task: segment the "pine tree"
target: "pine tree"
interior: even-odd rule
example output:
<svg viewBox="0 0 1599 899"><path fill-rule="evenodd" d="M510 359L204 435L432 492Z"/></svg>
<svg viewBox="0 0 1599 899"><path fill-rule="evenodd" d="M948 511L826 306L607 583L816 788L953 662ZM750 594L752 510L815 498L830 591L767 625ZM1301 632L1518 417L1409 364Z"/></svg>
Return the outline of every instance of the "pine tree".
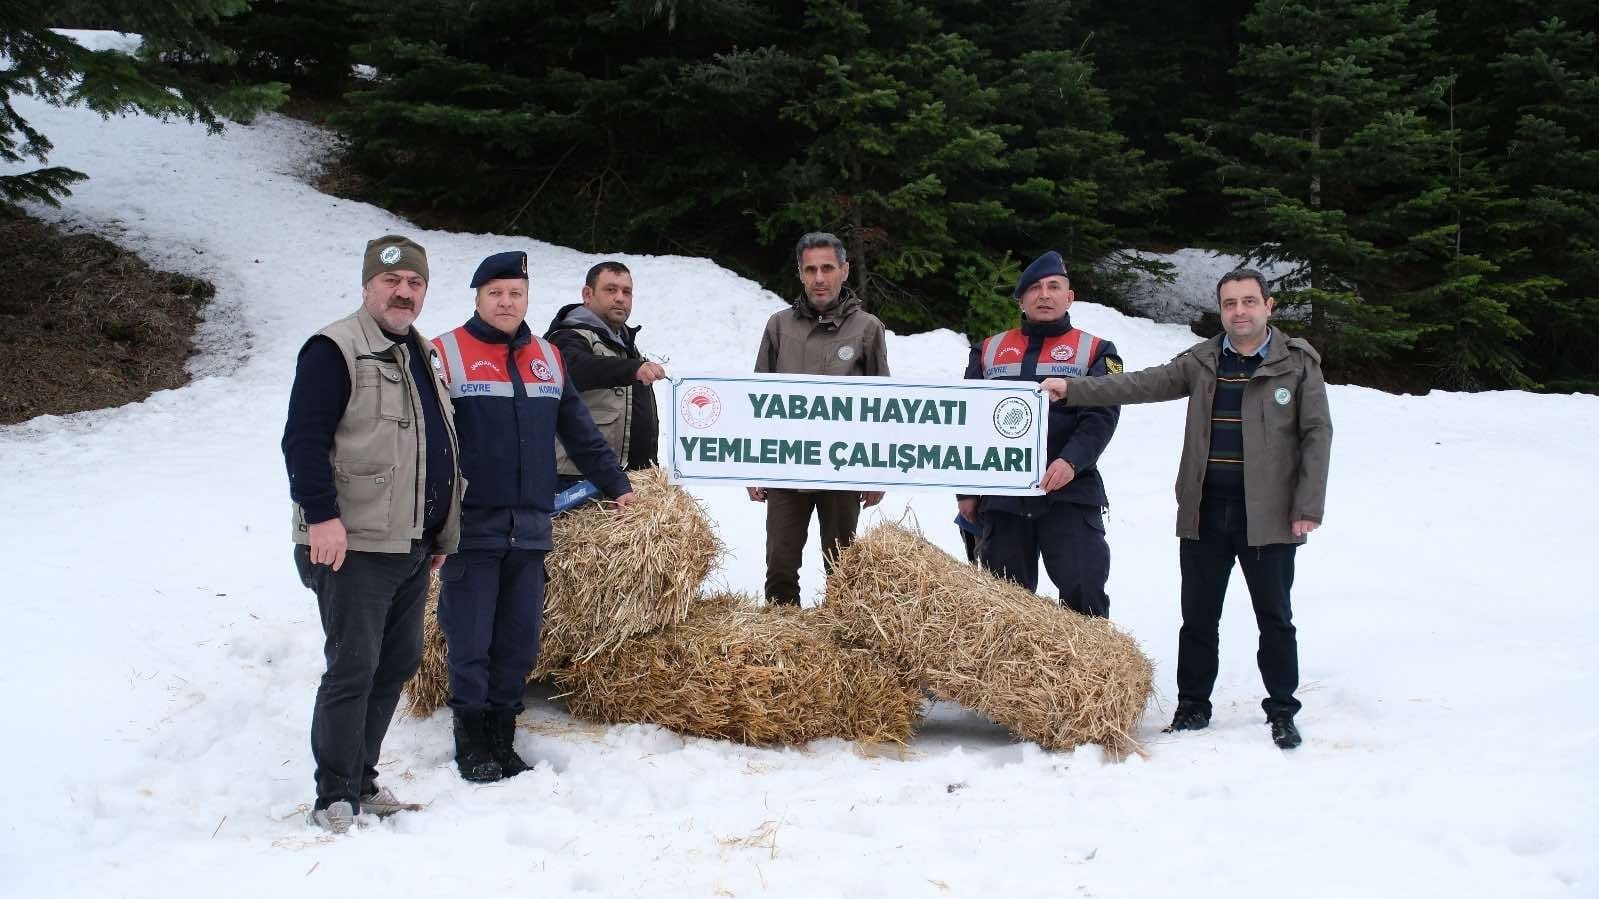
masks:
<svg viewBox="0 0 1599 899"><path fill-rule="evenodd" d="M1203 177L1203 170L1180 152L1167 136L1188 119L1220 119L1236 103L1233 72L1244 18L1254 4L1251 0L1210 0L1204 3L1172 3L1167 0L1088 0L1076 31L1055 47L1080 46L1094 64L1094 84L1103 90L1114 113L1114 125L1131 144L1165 167L1167 184L1182 185ZM1179 232L1202 233L1216 213L1206 192L1177 190L1168 199L1169 212L1141 223L1151 235L1171 238ZM1018 26L1029 26L1020 39L1030 35L1033 19L1023 19Z"/></svg>
<svg viewBox="0 0 1599 899"><path fill-rule="evenodd" d="M608 6L562 0L541 2L397 0L358 16L379 39L357 48L357 57L376 71L371 83L349 95L351 110L336 121L351 139L352 162L374 183L375 199L461 227L519 232L582 249L713 253L750 244L748 193L767 181L762 165L773 157L776 108L795 80L790 56L761 43L771 27L772 13L741 0L619 1Z"/></svg>
<svg viewBox="0 0 1599 899"><path fill-rule="evenodd" d="M809 133L802 152L783 170L781 183L789 190L781 208L761 221L763 237L818 227L836 229L849 243L855 284L889 321L914 327L955 326L974 336L1014 324L1015 306L1009 295L1021 258L1055 247L1068 255L1084 286L1108 287L1121 265L1111 253L1162 209L1166 196L1158 172L1115 131L1105 95L1092 86L1093 67L1083 58L1059 47L1017 53L1017 34L1055 42L1071 19L1063 7L1023 0L1016 5L1039 21L1018 22L1007 9L985 10L981 19L959 3L921 8L899 0L849 5L830 1L812 3L808 21L819 23L812 46L837 50L820 56L817 78L784 113ZM993 46L981 46L966 36L968 30ZM947 7L956 21L939 18ZM1114 222L1137 222L1125 231Z"/></svg>
<svg viewBox="0 0 1599 899"><path fill-rule="evenodd" d="M1548 290L1517 305L1517 312L1531 334L1525 353L1532 358L1532 370L1551 388L1599 392L1599 363L1593 348L1599 344L1599 41L1592 29L1583 30L1560 18L1549 18L1509 34L1504 51L1489 68L1494 88L1487 106L1493 118L1510 128L1494 169L1516 202L1512 212L1516 242L1505 268L1525 279L1546 284Z"/></svg>
<svg viewBox="0 0 1599 899"><path fill-rule="evenodd" d="M1108 95L1094 84L1094 66L1089 59L1066 49L1034 50L996 64L1002 73L995 76L1000 92L999 115L1014 148L1006 157L1008 182L999 197L1014 213L1010 227L990 241L1029 257L1048 248L1062 251L1073 273L1073 284L1080 294L1113 303L1136 270L1158 275L1161 269L1120 251L1137 241L1158 232L1175 189L1166 185L1163 167L1132 146L1114 124Z"/></svg>
<svg viewBox="0 0 1599 899"><path fill-rule="evenodd" d="M207 60L211 67L255 81L270 80L289 84L295 96L331 97L345 88L352 77L353 47L367 38L356 19L361 0L253 0L247 13L222 19L206 32L233 50L231 65L219 66L220 60ZM221 77L223 71L214 71L214 77Z"/></svg>
<svg viewBox="0 0 1599 899"><path fill-rule="evenodd" d="M892 320L923 327L959 321L964 301L953 287L931 288L932 282L947 285L956 268L980 265L981 243L971 239L1010 213L974 187L1002 168L1003 137L989 125L997 95L967 70L982 54L968 40L936 31L937 23L908 4L891 2L870 7L878 22L836 0L813 3L811 20L827 24L816 31L816 46L835 49L816 58L813 76L782 111L785 118L800 125L806 135L778 177L786 195L779 207L759 221L763 238L772 243L790 242L801 231L824 229L837 232L849 247L853 285L866 301Z"/></svg>
<svg viewBox="0 0 1599 899"><path fill-rule="evenodd" d="M54 144L17 112L10 98L29 95L52 105L82 105L105 116L138 112L153 116L203 122L212 131L221 131L224 119L242 121L261 110L273 108L285 99L283 84L223 85L209 83L169 63L171 57L201 58L226 54L227 50L204 35L202 27L244 10L249 0L83 0L70 4L70 13L79 19L145 36L144 47L136 58L112 51L90 51L51 29L63 11L59 5L36 0L16 0L0 6L0 92L0 162L47 161ZM84 174L57 165L0 177L0 200L15 201L26 199L56 206Z"/></svg>
<svg viewBox="0 0 1599 899"><path fill-rule="evenodd" d="M1406 0L1262 0L1244 22L1246 35L1236 70L1241 101L1236 113L1223 121L1193 122L1189 132L1172 136L1188 153L1213 165L1217 187L1231 202L1219 232L1253 261L1292 264L1292 272L1273 287L1287 322L1307 329L1339 371L1387 363L1452 327L1439 317L1439 304L1485 271L1484 261L1452 253L1454 229L1460 228L1458 205L1470 192L1451 165L1459 135L1440 123L1450 79L1430 74L1423 64L1435 26L1431 13L1412 15ZM1485 304L1468 322L1491 341L1503 341L1492 328L1514 326L1499 301Z"/></svg>
<svg viewBox="0 0 1599 899"><path fill-rule="evenodd" d="M1119 138L1086 60L1057 44L1020 59L1012 45L1018 27L965 0L617 0L599 5L572 0L393 0L383 5L363 0L359 19L378 38L356 52L376 73L340 118L354 162L373 184L376 200L442 225L525 234L583 249L706 254L787 294L793 287L793 239L804 230L834 230L848 243L854 284L876 311L900 326L983 329L1016 313L1008 294L1020 258L1054 246L1072 253L1081 284L1110 281L1092 267L1160 215L1159 172ZM1071 17L1044 0L1013 0L1050 20L1069 24ZM952 25L940 20L941 9L960 14ZM994 45L985 47L962 33L966 28Z"/></svg>

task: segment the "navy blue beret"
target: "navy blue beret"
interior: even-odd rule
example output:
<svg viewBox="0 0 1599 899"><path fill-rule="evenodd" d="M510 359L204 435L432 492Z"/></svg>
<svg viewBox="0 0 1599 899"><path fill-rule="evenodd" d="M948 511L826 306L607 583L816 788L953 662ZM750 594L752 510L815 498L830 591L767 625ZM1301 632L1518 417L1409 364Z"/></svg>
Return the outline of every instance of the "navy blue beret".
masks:
<svg viewBox="0 0 1599 899"><path fill-rule="evenodd" d="M507 251L488 256L479 264L468 287L476 289L490 280L504 278L528 279L527 254L522 251Z"/></svg>
<svg viewBox="0 0 1599 899"><path fill-rule="evenodd" d="M1021 275L1013 294L1013 298L1020 299L1030 286L1045 277L1054 276L1068 277L1062 257L1058 252L1051 250L1034 260Z"/></svg>

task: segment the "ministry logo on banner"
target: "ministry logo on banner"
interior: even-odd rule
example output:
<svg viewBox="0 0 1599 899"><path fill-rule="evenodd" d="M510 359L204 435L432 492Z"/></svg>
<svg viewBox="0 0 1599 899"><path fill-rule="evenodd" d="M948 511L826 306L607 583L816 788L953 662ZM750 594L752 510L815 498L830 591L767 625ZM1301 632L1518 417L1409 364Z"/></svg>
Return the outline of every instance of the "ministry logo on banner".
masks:
<svg viewBox="0 0 1599 899"><path fill-rule="evenodd" d="M999 434L1005 437L1014 439L1024 436L1031 428L1033 420L1032 408L1027 402L1017 397L1008 397L995 404L993 416L994 427Z"/></svg>
<svg viewBox="0 0 1599 899"><path fill-rule="evenodd" d="M693 388L686 392L679 405L681 415L685 423L696 429L705 429L715 424L721 413L721 402L716 390L702 386Z"/></svg>

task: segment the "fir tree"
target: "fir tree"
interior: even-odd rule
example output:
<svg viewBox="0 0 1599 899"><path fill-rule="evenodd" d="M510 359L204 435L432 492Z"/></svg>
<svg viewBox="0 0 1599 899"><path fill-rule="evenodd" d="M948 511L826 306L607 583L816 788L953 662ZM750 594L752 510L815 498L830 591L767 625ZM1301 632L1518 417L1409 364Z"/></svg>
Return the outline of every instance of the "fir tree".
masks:
<svg viewBox="0 0 1599 899"><path fill-rule="evenodd" d="M1262 0L1244 22L1246 33L1236 70L1241 104L1227 120L1191 123L1192 131L1172 136L1189 154L1214 166L1215 185L1232 201L1218 232L1254 261L1294 266L1273 288L1291 326L1301 315L1337 370L1386 363L1446 326L1435 319L1446 264L1474 268L1439 255L1454 217L1450 166L1453 135L1434 118L1443 107L1449 79L1430 76L1410 61L1424 56L1435 27L1431 14L1411 15L1406 0Z"/></svg>
<svg viewBox="0 0 1599 899"><path fill-rule="evenodd" d="M1516 306L1531 335L1526 351L1538 376L1553 388L1599 392L1599 368L1593 348L1599 341L1599 43L1593 30L1581 30L1562 18L1550 18L1509 34L1503 54L1489 67L1495 88L1487 105L1493 117L1510 127L1494 170L1517 202L1513 209L1516 243L1505 267L1523 279L1547 284L1546 291Z"/></svg>
<svg viewBox="0 0 1599 899"><path fill-rule="evenodd" d="M761 234L772 243L788 242L799 231L825 229L836 231L850 249L851 274L856 290L889 319L925 327L950 322L964 304L955 288L929 289L929 282L949 283L955 267L976 265L982 231L1010 213L975 187L1003 168L1004 139L990 124L997 93L975 79L967 67L981 52L961 37L932 33L933 21L916 22L908 9L882 8L885 19L901 25L882 46L870 46L871 24L857 13L827 0L820 15L832 21L823 34L843 55L824 54L816 62L815 76L782 111L785 118L802 126L806 135L778 177L787 196L777 210L760 220ZM862 45L850 46L852 34Z"/></svg>
<svg viewBox="0 0 1599 899"><path fill-rule="evenodd" d="M81 0L63 10L60 5L33 0L16 0L0 7L0 162L21 163L30 159L45 163L53 146L46 135L29 125L10 100L15 96L31 96L53 105L82 105L106 116L138 112L158 117L202 122L214 132L223 129L223 119L242 121L261 110L273 108L285 99L284 85L220 85L207 82L171 64L173 57L193 59L226 54L226 50L205 35L202 27L245 10L248 0ZM13 175L0 176L0 201L31 200L56 206L83 174L64 167L45 167ZM144 35L144 47L135 58L112 51L90 51L51 29L64 14L105 27Z"/></svg>
<svg viewBox="0 0 1599 899"><path fill-rule="evenodd" d="M362 0L252 0L248 13L222 19L207 32L234 51L231 63L223 67L220 60L206 60L209 68L235 73L248 80L289 83L295 96L331 97L345 88L352 77L353 47L367 39L356 18Z"/></svg>

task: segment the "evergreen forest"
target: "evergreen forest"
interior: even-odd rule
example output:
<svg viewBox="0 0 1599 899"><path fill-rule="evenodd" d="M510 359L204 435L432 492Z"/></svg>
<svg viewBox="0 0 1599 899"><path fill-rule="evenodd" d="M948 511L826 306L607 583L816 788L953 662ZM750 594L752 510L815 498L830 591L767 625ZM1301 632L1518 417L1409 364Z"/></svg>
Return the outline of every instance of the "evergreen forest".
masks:
<svg viewBox="0 0 1599 899"><path fill-rule="evenodd" d="M796 295L792 243L803 231L833 230L850 248L851 286L895 330L949 327L978 337L1015 323L1010 289L1021 267L1046 248L1065 254L1079 295L1115 304L1135 276L1163 272L1131 249L1215 248L1277 267L1278 321L1321 349L1331 379L1403 390L1504 388L1599 392L1599 9L1593 0L786 0L96 0L15 0L0 6L0 160L39 160L36 173L0 179L0 199L49 201L70 191L76 173L47 166L49 143L5 102L12 94L217 122L280 106L329 124L344 136L341 182L350 193L431 226L519 235L590 251L706 256L787 296ZM140 59L73 51L50 26L135 30L148 36Z"/></svg>

